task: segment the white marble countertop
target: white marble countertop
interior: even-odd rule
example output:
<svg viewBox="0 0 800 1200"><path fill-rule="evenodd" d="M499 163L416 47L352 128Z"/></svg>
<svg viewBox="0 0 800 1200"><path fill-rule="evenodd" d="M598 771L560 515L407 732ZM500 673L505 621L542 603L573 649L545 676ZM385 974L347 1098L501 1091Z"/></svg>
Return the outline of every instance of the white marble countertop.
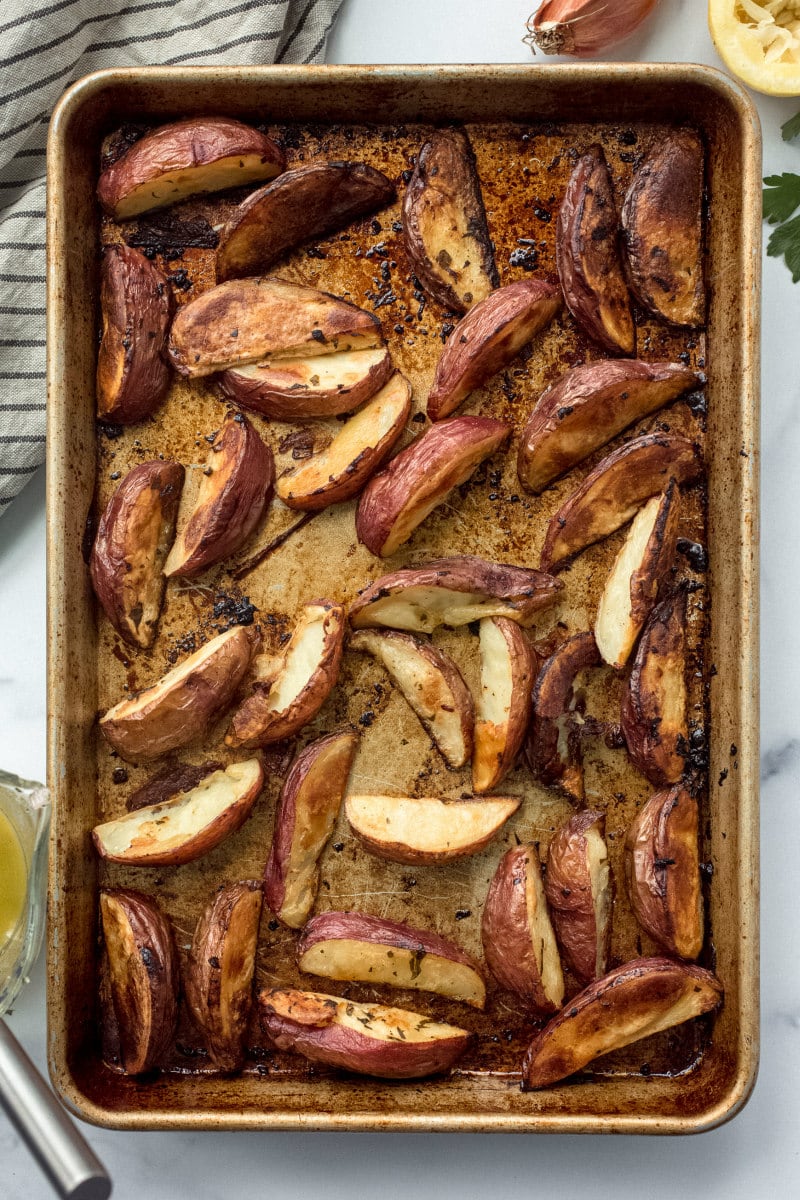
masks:
<svg viewBox="0 0 800 1200"><path fill-rule="evenodd" d="M548 1193L551 1187L568 1200L585 1195L604 1200L644 1195L653 1200L700 1196L744 1200L767 1196L779 1200L800 1195L800 926L795 917L800 859L795 859L800 758L800 731L794 705L800 709L800 627L794 621L800 575L793 562L800 519L800 377L794 359L800 325L800 292L783 263L765 258L763 305L763 621L762 1040L761 1071L754 1095L742 1113L721 1129L693 1139L514 1137L213 1133L127 1134L82 1127L114 1178L116 1200L215 1200L233 1195L306 1197L323 1191L330 1200L375 1193L387 1200L468 1197ZM45 570L44 481L41 471L0 524L0 608L4 631L0 683L0 764L26 777L45 778ZM529 62L529 51L519 42L531 0L348 0L328 51L330 62ZM706 29L706 0L663 0L654 21L616 57L719 63ZM0 1195L6 1200L47 1200L49 1190L11 1128L0 1118ZM780 138L780 124L800 108L800 101L755 97L763 124L765 173L800 169L800 145L785 145ZM44 968L41 960L11 1019L12 1027L43 1070L45 1063Z"/></svg>

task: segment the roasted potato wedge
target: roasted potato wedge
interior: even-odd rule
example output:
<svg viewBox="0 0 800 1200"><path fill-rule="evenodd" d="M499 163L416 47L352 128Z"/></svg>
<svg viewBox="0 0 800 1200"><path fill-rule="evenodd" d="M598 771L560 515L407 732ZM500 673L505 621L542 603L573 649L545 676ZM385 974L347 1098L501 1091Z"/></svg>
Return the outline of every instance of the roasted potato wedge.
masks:
<svg viewBox="0 0 800 1200"><path fill-rule="evenodd" d="M488 617L480 621L479 638L481 670L481 689L477 699L472 770L473 789L480 794L495 788L513 767L526 735L531 713L532 685L537 673L535 652L517 623L503 617Z"/></svg>
<svg viewBox="0 0 800 1200"><path fill-rule="evenodd" d="M126 798L126 808L128 812L162 803L182 793L191 791L204 779L215 771L224 770L224 765L218 760L208 760L197 764L182 762L170 764L151 775Z"/></svg>
<svg viewBox="0 0 800 1200"><path fill-rule="evenodd" d="M650 312L676 326L701 327L705 319L702 224L704 174L702 141L694 130L683 128L674 130L657 144L636 172L622 207L622 224L630 281L636 296Z"/></svg>
<svg viewBox="0 0 800 1200"><path fill-rule="evenodd" d="M545 883L545 891L552 921L563 958L579 982L584 984L606 973L610 949L613 894L607 847L605 840L605 813L586 809L575 814L556 831L548 849Z"/></svg>
<svg viewBox="0 0 800 1200"><path fill-rule="evenodd" d="M156 1068L172 1040L177 1021L179 985L179 966L172 928L155 901L136 891L118 888L100 891L100 911L108 965L111 996L118 1029L121 1064L126 1074L139 1075Z"/></svg>
<svg viewBox="0 0 800 1200"><path fill-rule="evenodd" d="M164 567L164 575L192 578L231 555L244 544L263 518L272 497L275 473L272 451L243 414L236 414L223 422L212 444L198 490L189 510L180 514L178 533Z"/></svg>
<svg viewBox="0 0 800 1200"><path fill-rule="evenodd" d="M291 928L302 928L315 901L320 879L318 861L335 825L358 744L358 736L353 730L344 730L315 740L297 755L284 782L276 811L272 844L264 875L264 896L268 905L278 919Z"/></svg>
<svg viewBox="0 0 800 1200"><path fill-rule="evenodd" d="M104 251L101 279L101 303L102 332L97 364L96 382L97 414L100 419L123 424L130 424L144 419L152 413L163 398L169 386L170 372L165 355L167 334L172 311L172 294L166 277L138 250L122 244L107 246Z"/></svg>
<svg viewBox="0 0 800 1200"><path fill-rule="evenodd" d="M665 490L672 477L678 485L695 481L702 474L703 466L698 446L678 434L651 433L640 436L624 444L601 461L567 499L549 523L542 552L542 570L559 569L580 551L611 534L629 521L647 500Z"/></svg>
<svg viewBox="0 0 800 1200"><path fill-rule="evenodd" d="M151 210L174 204L196 194L219 191L273 178L284 168L283 152L273 140L255 129L229 117L193 117L151 130L131 146L125 154L103 171L98 182L97 195L102 208L118 222Z"/></svg>
<svg viewBox="0 0 800 1200"><path fill-rule="evenodd" d="M635 331L628 288L623 271L620 249L620 230L612 182L603 150L599 145L592 145L577 162L569 181L559 212L556 239L557 268L567 306L580 327L609 353L632 355L635 350Z"/></svg>
<svg viewBox="0 0 800 1200"><path fill-rule="evenodd" d="M313 918L304 929L297 946L297 962L301 971L334 980L344 980L428 991L484 1009L486 989L480 966L452 942L432 932L363 913L328 911Z"/></svg>
<svg viewBox="0 0 800 1200"><path fill-rule="evenodd" d="M574 710L574 683L579 672L601 664L593 634L585 632L573 636L564 641L543 664L534 685L532 697L532 717L525 746L526 759L534 778L561 791L572 801L582 802L584 797L584 775L579 716Z"/></svg>
<svg viewBox="0 0 800 1200"><path fill-rule="evenodd" d="M656 603L660 589L674 561L680 509L680 492L672 479L665 492L646 502L633 519L625 541L612 566L598 605L594 630L597 646L604 661L618 671L624 667L649 614Z"/></svg>
<svg viewBox="0 0 800 1200"><path fill-rule="evenodd" d="M312 1061L358 1073L389 1079L415 1079L448 1070L467 1047L472 1035L460 1028L434 1021L428 1016L378 1004L362 1004L320 993L273 989L262 991L259 996L261 1027L278 1049L296 1051Z"/></svg>
<svg viewBox="0 0 800 1200"><path fill-rule="evenodd" d="M349 649L370 654L385 667L450 767L454 769L462 767L471 757L473 742L474 707L472 695L456 665L450 657L430 643L403 632L368 629L351 634L348 644Z"/></svg>
<svg viewBox="0 0 800 1200"><path fill-rule="evenodd" d="M656 793L645 805L628 830L625 848L625 869L628 894L637 922L667 952L684 959L694 959L701 953L703 942L703 903L700 872L699 845L699 814L697 802L682 785L675 785L668 791Z"/></svg>
<svg viewBox="0 0 800 1200"><path fill-rule="evenodd" d="M151 760L188 744L204 734L229 705L250 664L256 641L249 629L239 626L223 632L201 647L151 686L111 707L100 720L100 730L113 749L127 761Z"/></svg>
<svg viewBox="0 0 800 1200"><path fill-rule="evenodd" d="M253 983L258 933L263 899L260 884L255 880L245 880L224 887L218 891L197 924L188 958L185 980L185 998L194 1022L201 1034L210 1059L221 1072L237 1071L244 1063L247 1027L253 1000Z"/></svg>
<svg viewBox="0 0 800 1200"><path fill-rule="evenodd" d="M180 497L184 479L184 467L177 462L156 460L139 464L127 474L107 504L99 523L90 558L90 574L95 593L113 627L127 643L147 649L154 641L165 588L163 568L174 537Z"/></svg>
<svg viewBox="0 0 800 1200"><path fill-rule="evenodd" d="M404 431L411 409L411 386L403 375L395 373L384 387L356 414L349 420L324 450L279 476L276 488L279 498L290 508L315 512L354 497L385 460Z"/></svg>
<svg viewBox="0 0 800 1200"><path fill-rule="evenodd" d="M414 171L403 198L403 237L412 267L428 294L449 310L464 312L487 296L499 283L473 151L466 134L459 129L437 131L421 148Z"/></svg>
<svg viewBox="0 0 800 1200"><path fill-rule="evenodd" d="M482 850L520 806L520 796L492 796L470 797L453 800L435 797L415 797L351 794L346 798L345 811L352 830L364 847L378 857L391 861L415 865L438 865Z"/></svg>
<svg viewBox="0 0 800 1200"><path fill-rule="evenodd" d="M170 360L178 373L188 377L200 377L249 364L327 356L342 351L373 349L384 345L378 317L335 296L272 275L228 281L206 291L179 309L171 328L168 349ZM292 383L286 380L285 391Z"/></svg>
<svg viewBox="0 0 800 1200"><path fill-rule="evenodd" d="M218 281L261 274L272 266L285 252L302 243L343 227L359 216L372 212L392 202L395 196L395 188L390 180L378 170L362 162L320 162L300 165L283 173L264 187L251 194L237 209L222 230L217 251L216 268Z"/></svg>
<svg viewBox="0 0 800 1200"><path fill-rule="evenodd" d="M371 479L361 496L356 513L356 530L358 538L371 552L381 557L389 557L410 538L414 531L436 507L443 503L452 490L469 479L481 462L495 452L510 435L511 425L491 418L463 416L437 423L394 457L387 467Z"/></svg>
<svg viewBox="0 0 800 1200"><path fill-rule="evenodd" d="M559 289L539 279L516 281L490 293L486 298L475 304L457 326L447 342L437 365L433 385L427 401L427 413L431 420L436 421L448 416L474 391L513 360L522 348L556 316L563 305Z"/></svg>
<svg viewBox="0 0 800 1200"><path fill-rule="evenodd" d="M533 843L514 846L501 859L489 888L483 912L481 934L485 958L493 975L502 986L520 996L531 1009L540 1013L552 1013L560 1007L564 994L564 980L555 936L548 912L541 875L541 867L536 847Z"/></svg>
<svg viewBox="0 0 800 1200"><path fill-rule="evenodd" d="M523 626L532 624L538 611L554 602L563 584L552 576L539 571L490 562L473 556L455 556L430 562L423 566L405 568L379 578L366 588L349 607L350 621L354 628L381 626L419 632L429 632L441 625L458 627L489 616L507 617Z"/></svg>
<svg viewBox="0 0 800 1200"><path fill-rule="evenodd" d="M676 399L680 394L700 384L700 376L679 363L647 363L639 360L619 359L586 363L568 370L542 395L527 422L521 438L518 455L518 476L523 487L536 494L632 424Z"/></svg>
<svg viewBox="0 0 800 1200"><path fill-rule="evenodd" d="M226 740L229 746L251 749L293 736L316 715L335 685L339 675L345 628L345 612L341 606L326 600L318 600L304 608L288 644L281 668L277 676L268 685L255 680L253 692L234 713Z"/></svg>
<svg viewBox="0 0 800 1200"><path fill-rule="evenodd" d="M218 378L218 388L223 397L241 407L271 419L289 422L302 419L332 417L353 411L377 392L391 376L393 369L391 357L385 345L366 349L345 350L324 355L269 360L224 371Z"/></svg>
<svg viewBox="0 0 800 1200"><path fill-rule="evenodd" d="M695 966L658 957L634 959L589 985L552 1019L530 1044L523 1063L523 1090L547 1087L575 1073L600 1056L718 1008L723 998L722 984L711 972Z"/></svg>
<svg viewBox="0 0 800 1200"><path fill-rule="evenodd" d="M657 788L679 782L685 770L689 735L687 713L685 624L686 618L686 592L680 591L659 604L653 611L642 635L621 705L621 724L629 755L635 767Z"/></svg>
<svg viewBox="0 0 800 1200"><path fill-rule="evenodd" d="M96 826L91 834L99 857L108 861L148 867L177 866L194 860L208 853L244 823L263 787L264 773L259 760L251 759L233 764L204 777L192 790L177 793L165 801L149 806L140 807L116 819Z"/></svg>

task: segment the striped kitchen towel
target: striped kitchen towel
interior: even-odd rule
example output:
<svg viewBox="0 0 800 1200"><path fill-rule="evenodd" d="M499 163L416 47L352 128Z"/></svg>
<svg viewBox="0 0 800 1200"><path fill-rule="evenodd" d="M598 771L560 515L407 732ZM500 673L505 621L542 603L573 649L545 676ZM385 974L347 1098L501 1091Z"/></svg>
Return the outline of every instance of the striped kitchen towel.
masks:
<svg viewBox="0 0 800 1200"><path fill-rule="evenodd" d="M0 516L44 459L45 421L45 147L49 115L60 94L77 78L101 68L129 65L303 63L324 60L326 38L344 0L242 0L223 5L211 0L60 0L39 6L29 0L6 0L0 7L0 346Z"/></svg>

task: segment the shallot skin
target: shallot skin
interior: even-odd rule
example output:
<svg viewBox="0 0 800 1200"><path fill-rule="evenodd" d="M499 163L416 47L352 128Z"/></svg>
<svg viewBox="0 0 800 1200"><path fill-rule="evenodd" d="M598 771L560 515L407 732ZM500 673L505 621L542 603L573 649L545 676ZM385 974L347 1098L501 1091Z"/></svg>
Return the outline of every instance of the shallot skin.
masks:
<svg viewBox="0 0 800 1200"><path fill-rule="evenodd" d="M629 37L652 12L659 0L545 0L527 22L528 34L524 40L534 52L538 49L547 54L560 54L578 57L592 57Z"/></svg>

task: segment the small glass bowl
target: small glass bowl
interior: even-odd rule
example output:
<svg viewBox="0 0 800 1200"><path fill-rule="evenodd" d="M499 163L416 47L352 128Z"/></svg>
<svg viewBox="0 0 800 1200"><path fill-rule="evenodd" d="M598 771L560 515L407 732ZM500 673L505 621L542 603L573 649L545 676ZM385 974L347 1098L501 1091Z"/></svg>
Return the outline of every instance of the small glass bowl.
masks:
<svg viewBox="0 0 800 1200"><path fill-rule="evenodd" d="M46 912L48 842L50 816L50 802L48 790L43 786L0 771L0 808L15 832L24 856L27 874L26 896L20 917L10 936L0 950L0 1016L9 1011L27 978L40 949L45 926Z"/></svg>

